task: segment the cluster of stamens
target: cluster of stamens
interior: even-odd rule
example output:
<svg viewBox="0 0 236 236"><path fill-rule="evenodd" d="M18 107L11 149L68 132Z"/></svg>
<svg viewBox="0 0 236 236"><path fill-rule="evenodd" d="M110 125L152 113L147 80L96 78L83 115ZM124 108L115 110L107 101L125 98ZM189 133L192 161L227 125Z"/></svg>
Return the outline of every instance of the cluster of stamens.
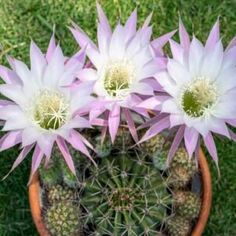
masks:
<svg viewBox="0 0 236 236"><path fill-rule="evenodd" d="M33 102L32 109L32 118L35 123L40 127L43 129L49 130L51 129L55 130L59 128L65 124L68 117L68 111L69 105L65 97L57 91L43 90L38 93Z"/></svg>
<svg viewBox="0 0 236 236"><path fill-rule="evenodd" d="M129 63L125 61L120 61L122 62L114 62L107 66L106 71L104 77L104 87L110 97L121 99L127 96L129 92L130 85L132 82L134 78L134 70L133 66Z"/></svg>
<svg viewBox="0 0 236 236"><path fill-rule="evenodd" d="M200 117L207 113L217 100L218 95L216 87L210 80L204 77L199 77L196 79L187 86L183 91L181 98L181 105L183 109L187 114L188 115L192 117Z"/></svg>

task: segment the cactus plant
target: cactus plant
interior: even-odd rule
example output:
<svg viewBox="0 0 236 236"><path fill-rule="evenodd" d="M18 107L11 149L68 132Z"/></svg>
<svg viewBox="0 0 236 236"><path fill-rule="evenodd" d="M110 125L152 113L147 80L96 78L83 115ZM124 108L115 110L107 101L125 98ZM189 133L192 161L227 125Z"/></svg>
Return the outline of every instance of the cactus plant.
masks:
<svg viewBox="0 0 236 236"><path fill-rule="evenodd" d="M109 156L111 152L112 148L112 144L110 140L106 137L104 141L102 142L100 135L99 137L98 135L95 139L95 149L97 156L102 158L105 157Z"/></svg>
<svg viewBox="0 0 236 236"><path fill-rule="evenodd" d="M90 177L85 180L83 192L81 199L81 203L86 211L87 223L93 224L97 235L156 235L158 231L158 224L162 222L166 216L166 206L170 201L170 196L167 192L161 176L158 170L153 166L151 162L141 159L136 160L126 155L121 156L111 157L102 160L98 167L90 167L89 169Z"/></svg>
<svg viewBox="0 0 236 236"><path fill-rule="evenodd" d="M80 218L80 210L78 206L76 206L70 202L59 202L54 204L49 208L48 208L46 213L45 218L46 225L52 236L72 236L79 235L80 229L81 231Z"/></svg>
<svg viewBox="0 0 236 236"><path fill-rule="evenodd" d="M163 149L163 146L165 142L165 138L162 134L158 134L156 135L147 141L141 144L142 149L147 153L152 156L154 153L158 152L158 151Z"/></svg>
<svg viewBox="0 0 236 236"><path fill-rule="evenodd" d="M174 188L185 188L192 178L197 171L198 170L195 162L193 161L195 160L190 159L186 150L182 147L180 147L176 153L170 165L169 174L169 185L173 187Z"/></svg>
<svg viewBox="0 0 236 236"><path fill-rule="evenodd" d="M187 170L183 167L174 167L176 168L171 168L169 172L168 182L169 186L170 186L175 189L184 188L187 186L190 181L192 177Z"/></svg>
<svg viewBox="0 0 236 236"><path fill-rule="evenodd" d="M48 189L48 193L47 195L49 203L53 204L54 202L61 201L75 201L76 199L77 194L75 190L70 188L59 185L54 185L56 186L53 186Z"/></svg>
<svg viewBox="0 0 236 236"><path fill-rule="evenodd" d="M188 219L194 219L197 217L198 217L201 207L201 201L199 197L195 193L188 191L178 191L173 194L173 196L174 204L176 208L178 214Z"/></svg>
<svg viewBox="0 0 236 236"><path fill-rule="evenodd" d="M168 219L166 223L168 232L169 232L169 235L174 236L188 236L190 232L191 228L191 223L186 219L180 216L178 216L174 215Z"/></svg>
<svg viewBox="0 0 236 236"><path fill-rule="evenodd" d="M55 157L52 158L54 159L51 159L49 164L47 166L41 165L40 164L39 172L41 179L42 183L47 187L50 187L55 185L61 182L61 176L59 163L57 158Z"/></svg>
<svg viewBox="0 0 236 236"><path fill-rule="evenodd" d="M189 158L187 151L182 147L180 147L176 153L171 163L171 168L182 167L188 171L189 175L193 176L197 171L197 167L196 163L193 159Z"/></svg>

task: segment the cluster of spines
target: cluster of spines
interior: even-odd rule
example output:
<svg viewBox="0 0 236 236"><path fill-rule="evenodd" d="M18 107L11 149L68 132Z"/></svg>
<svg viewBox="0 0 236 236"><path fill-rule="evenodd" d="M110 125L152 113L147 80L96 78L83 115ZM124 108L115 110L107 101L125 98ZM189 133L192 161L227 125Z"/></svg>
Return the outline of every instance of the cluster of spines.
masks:
<svg viewBox="0 0 236 236"><path fill-rule="evenodd" d="M189 158L187 151L182 147L180 148L179 148L174 157L170 165L169 172L169 182L170 186L174 188L174 189L185 188L191 180L194 175L195 175L197 171L197 167L195 162L193 159Z"/></svg>
<svg viewBox="0 0 236 236"><path fill-rule="evenodd" d="M134 160L129 156L119 156L121 157L113 158L109 157L103 160L98 169L92 168L89 171L91 175L86 181L82 196L81 197L81 202L86 212L87 221L94 225L94 231L103 235L114 235L116 236L124 234L131 235L156 235L158 231L158 225L166 218L166 207L171 201L171 197L167 192L161 176L152 163L141 160L138 161Z"/></svg>
<svg viewBox="0 0 236 236"><path fill-rule="evenodd" d="M201 202L200 197L196 194L192 192L188 191L176 191L173 195L173 197L174 205L176 209L176 213L181 216L187 219L192 220L198 217L200 212L201 206Z"/></svg>
<svg viewBox="0 0 236 236"><path fill-rule="evenodd" d="M190 221L180 216L174 215L173 214L166 222L167 230L169 234L169 235L174 236L188 236L191 230L191 226Z"/></svg>
<svg viewBox="0 0 236 236"><path fill-rule="evenodd" d="M79 235L80 229L81 231L80 218L80 210L78 206L75 206L72 202L64 201L63 201L55 203L48 208L46 213L45 218L46 225L52 236L70 236Z"/></svg>

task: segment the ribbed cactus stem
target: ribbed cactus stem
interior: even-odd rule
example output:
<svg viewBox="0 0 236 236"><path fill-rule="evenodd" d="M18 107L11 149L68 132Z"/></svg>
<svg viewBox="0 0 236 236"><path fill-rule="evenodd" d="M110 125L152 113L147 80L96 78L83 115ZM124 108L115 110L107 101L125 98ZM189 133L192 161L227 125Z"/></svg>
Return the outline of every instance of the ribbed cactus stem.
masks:
<svg viewBox="0 0 236 236"><path fill-rule="evenodd" d="M94 167L90 167L87 173L92 173L91 177L86 179L81 199L81 203L87 212L87 221L94 225L94 229L102 235L113 235L117 236L124 235L155 235L158 231L158 227L165 218L166 216L166 205L170 203L170 196L167 192L161 176L158 170L153 166L151 162L142 160L142 165L138 164L132 157L125 155L118 157L108 157L102 160L97 169ZM94 179L94 172L100 173Z"/></svg>

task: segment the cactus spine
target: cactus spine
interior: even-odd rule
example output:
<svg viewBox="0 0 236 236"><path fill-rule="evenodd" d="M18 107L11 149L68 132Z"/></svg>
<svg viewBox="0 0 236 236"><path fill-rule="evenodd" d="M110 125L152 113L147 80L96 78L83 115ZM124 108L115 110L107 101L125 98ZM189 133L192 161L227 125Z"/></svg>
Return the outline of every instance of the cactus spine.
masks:
<svg viewBox="0 0 236 236"><path fill-rule="evenodd" d="M81 230L79 221L80 223L79 217L80 219L80 212L79 208L70 202L61 202L54 204L47 210L45 218L46 224L48 229L52 235L53 236L73 236L78 235L80 230Z"/></svg>
<svg viewBox="0 0 236 236"><path fill-rule="evenodd" d="M178 191L173 194L174 206L175 204L177 214L187 219L194 219L198 217L201 207L201 201L199 197L194 193L189 191Z"/></svg>
<svg viewBox="0 0 236 236"><path fill-rule="evenodd" d="M188 236L190 232L191 228L191 226L190 222L186 219L180 216L175 216L175 215L168 219L166 223L168 232L169 232L170 236Z"/></svg>
<svg viewBox="0 0 236 236"><path fill-rule="evenodd" d="M81 198L81 202L87 212L87 221L93 224L96 232L102 235L114 235L116 236L125 234L130 235L156 235L158 231L158 225L163 221L166 216L166 206L170 201L170 196L166 191L162 178L157 170L153 167L152 163L147 162L144 160L134 160L129 156L114 157L109 157L103 160L96 170L90 170L91 176L86 180L83 194Z"/></svg>

